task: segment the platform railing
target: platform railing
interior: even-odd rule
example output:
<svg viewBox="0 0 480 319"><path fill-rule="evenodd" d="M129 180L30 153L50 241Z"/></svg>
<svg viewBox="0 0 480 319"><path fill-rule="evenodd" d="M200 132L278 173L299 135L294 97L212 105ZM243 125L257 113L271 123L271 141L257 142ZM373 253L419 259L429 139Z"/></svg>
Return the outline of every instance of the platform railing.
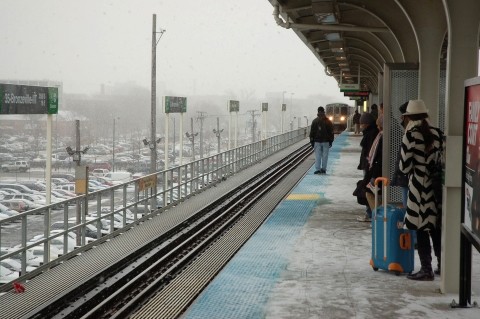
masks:
<svg viewBox="0 0 480 319"><path fill-rule="evenodd" d="M25 212L0 220L0 244L1 250L0 261L11 258L21 263L20 277L0 273L0 275L11 281L28 279L73 257L131 229L139 222L159 214L182 201L277 152L306 138L306 128L299 129L275 136L250 144L245 145L158 172L115 186L81 195L75 198ZM0 292L10 289L10 285L0 285ZM156 181L152 186L151 181Z"/></svg>

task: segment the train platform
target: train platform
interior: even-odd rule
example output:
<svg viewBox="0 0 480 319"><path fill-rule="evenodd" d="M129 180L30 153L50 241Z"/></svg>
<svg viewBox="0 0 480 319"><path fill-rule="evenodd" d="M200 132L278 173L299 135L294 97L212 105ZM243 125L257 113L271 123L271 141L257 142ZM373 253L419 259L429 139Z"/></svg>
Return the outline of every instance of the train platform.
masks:
<svg viewBox="0 0 480 319"><path fill-rule="evenodd" d="M371 252L371 232L370 223L357 222L357 216L363 216L364 208L358 204L352 194L358 179L362 178L362 172L356 169L360 153L359 143L362 136L344 133L337 138L330 152L327 175L314 175L313 166L292 191L275 209L266 221L211 283L183 315L182 319L217 318L407 318L480 318L480 309L476 307L465 309L454 309L450 307L452 300L458 301L458 294L440 294L440 281L438 277L432 282L420 282L407 279L405 275L398 276L385 271L374 271L369 264ZM480 257L474 251L472 282L472 301L479 301L480 289ZM418 256L415 252L415 272L420 268ZM313 154L309 159L314 164Z"/></svg>

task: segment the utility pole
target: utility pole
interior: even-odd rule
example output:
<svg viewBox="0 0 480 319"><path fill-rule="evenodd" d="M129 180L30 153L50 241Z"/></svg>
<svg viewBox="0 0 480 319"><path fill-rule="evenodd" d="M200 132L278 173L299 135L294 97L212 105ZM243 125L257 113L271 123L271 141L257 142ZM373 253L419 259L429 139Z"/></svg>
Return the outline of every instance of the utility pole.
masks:
<svg viewBox="0 0 480 319"><path fill-rule="evenodd" d="M255 117L260 115L261 114L256 114L257 110L251 110L246 112L251 113L252 119L252 143L255 143L256 139L256 133L255 135L256 129L256 122Z"/></svg>
<svg viewBox="0 0 480 319"><path fill-rule="evenodd" d="M150 169L150 173L156 172L157 151L156 142L155 144L156 136L156 42L156 14L153 14L152 33L152 56L151 81L151 133L150 142L153 143L153 147L151 147Z"/></svg>
<svg viewBox="0 0 480 319"><path fill-rule="evenodd" d="M293 95L296 93L291 92L290 94L291 96L290 111L291 128L292 131L293 129L293 122L292 117L293 101Z"/></svg>
<svg viewBox="0 0 480 319"><path fill-rule="evenodd" d="M217 139L217 153L219 154L221 151L221 133L225 130L223 129L219 130L219 117L217 117L217 129L213 129L213 133L216 135Z"/></svg>
<svg viewBox="0 0 480 319"><path fill-rule="evenodd" d="M121 119L118 117L114 117L113 120L113 140L112 147L113 145L112 152L112 170L114 173L115 169L115 129L116 119Z"/></svg>
<svg viewBox="0 0 480 319"><path fill-rule="evenodd" d="M156 49L157 45L161 38L163 34L166 30L162 29L158 32L156 32L156 14L153 14L152 33L152 55L151 84L151 132L150 141L146 143L150 143L151 154L150 173L156 172L157 153L156 130ZM160 32L160 36L157 42L156 34Z"/></svg>
<svg viewBox="0 0 480 319"><path fill-rule="evenodd" d="M196 133L194 133L193 126L193 118L191 118L191 133L187 132L185 134L190 141L191 141L192 145L192 150L193 162L195 159L195 136L199 135L198 134L198 132Z"/></svg>
<svg viewBox="0 0 480 319"><path fill-rule="evenodd" d="M206 117L206 112L197 111L198 115L197 120L200 120L200 158L202 158L204 157L203 146L204 145L203 140L203 122ZM192 131L193 133L193 129L192 127Z"/></svg>
<svg viewBox="0 0 480 319"><path fill-rule="evenodd" d="M176 146L175 142L176 144L175 138L176 140L176 127L175 118L173 118L173 161L175 165L176 157Z"/></svg>
<svg viewBox="0 0 480 319"><path fill-rule="evenodd" d="M75 152L69 145L66 149L68 155L72 157L77 166L75 174L76 185L80 184L79 180L84 180L85 188L84 193L88 195L88 175L86 171L80 172L81 160L81 154L85 154L90 148L86 147L82 150L80 150L80 121L76 119L75 123L76 127L76 139ZM81 205L79 201L77 201L76 206L76 223L79 224L81 223ZM76 243L78 246L82 245L81 234L80 228L78 228L76 232ZM81 190L76 187L74 193L79 194ZM46 249L44 250L47 252L50 250ZM83 174L85 176L79 176Z"/></svg>

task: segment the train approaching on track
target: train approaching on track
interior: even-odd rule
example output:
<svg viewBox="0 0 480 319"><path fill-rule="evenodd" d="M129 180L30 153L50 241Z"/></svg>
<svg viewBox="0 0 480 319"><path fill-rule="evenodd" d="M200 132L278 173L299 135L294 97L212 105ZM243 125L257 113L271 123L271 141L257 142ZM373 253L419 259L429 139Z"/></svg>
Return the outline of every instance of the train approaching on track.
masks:
<svg viewBox="0 0 480 319"><path fill-rule="evenodd" d="M332 121L334 128L334 133L339 134L347 128L347 123L350 116L354 111L354 107L344 103L332 103L326 105L325 110L326 108L326 116Z"/></svg>

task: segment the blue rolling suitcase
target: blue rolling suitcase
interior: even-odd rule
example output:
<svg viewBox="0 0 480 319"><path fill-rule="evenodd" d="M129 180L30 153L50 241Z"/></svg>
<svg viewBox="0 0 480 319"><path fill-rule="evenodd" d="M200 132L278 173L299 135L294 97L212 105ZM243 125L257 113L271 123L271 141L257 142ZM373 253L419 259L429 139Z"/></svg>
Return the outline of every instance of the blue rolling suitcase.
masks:
<svg viewBox="0 0 480 319"><path fill-rule="evenodd" d="M411 273L414 268L414 247L410 230L403 229L403 225L405 213L403 209L386 204L387 200L386 189L389 182L387 178L380 177L375 180L375 207L372 213L372 255L370 264L375 272L379 269L387 270L393 272L397 275L404 273ZM382 193L383 199L383 206L377 207L378 199L377 191L379 182L383 184L383 189Z"/></svg>

